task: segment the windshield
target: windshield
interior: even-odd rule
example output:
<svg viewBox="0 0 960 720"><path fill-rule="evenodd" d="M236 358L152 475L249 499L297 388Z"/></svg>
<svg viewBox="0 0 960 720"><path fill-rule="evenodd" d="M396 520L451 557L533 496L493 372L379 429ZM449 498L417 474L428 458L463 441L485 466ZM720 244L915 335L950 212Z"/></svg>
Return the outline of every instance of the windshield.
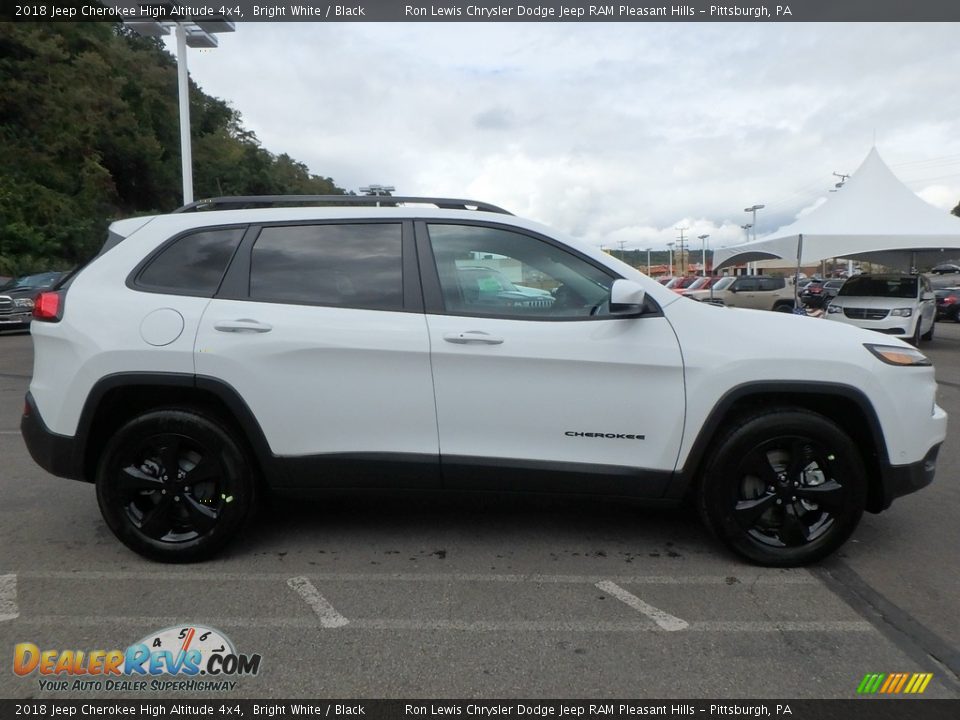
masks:
<svg viewBox="0 0 960 720"><path fill-rule="evenodd" d="M846 281L837 294L842 297L873 297L896 298L916 298L918 294L918 281L917 277L881 276L856 276Z"/></svg>
<svg viewBox="0 0 960 720"><path fill-rule="evenodd" d="M49 272L23 276L9 281L1 286L0 289L11 290L21 288L38 288L49 287L53 285L61 273L55 272Z"/></svg>
<svg viewBox="0 0 960 720"><path fill-rule="evenodd" d="M735 280L735 276L728 276L720 279L712 288L717 291L724 290L730 286Z"/></svg>

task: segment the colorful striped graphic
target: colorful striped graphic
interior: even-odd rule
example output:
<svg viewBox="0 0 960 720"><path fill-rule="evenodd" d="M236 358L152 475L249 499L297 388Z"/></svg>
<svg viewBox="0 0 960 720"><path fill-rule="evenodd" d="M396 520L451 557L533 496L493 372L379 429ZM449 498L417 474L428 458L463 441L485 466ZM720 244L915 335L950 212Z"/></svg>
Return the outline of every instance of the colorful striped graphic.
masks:
<svg viewBox="0 0 960 720"><path fill-rule="evenodd" d="M933 673L868 673L862 680L857 689L857 694L919 694L924 692L933 677Z"/></svg>

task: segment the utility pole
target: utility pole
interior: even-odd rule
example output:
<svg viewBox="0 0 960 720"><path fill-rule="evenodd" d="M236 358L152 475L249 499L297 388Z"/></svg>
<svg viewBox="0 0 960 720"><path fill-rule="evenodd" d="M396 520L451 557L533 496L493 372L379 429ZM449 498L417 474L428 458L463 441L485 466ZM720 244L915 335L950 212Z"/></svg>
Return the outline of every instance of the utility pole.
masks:
<svg viewBox="0 0 960 720"><path fill-rule="evenodd" d="M625 245L625 241L624 240L621 240L617 241L620 247L620 259L625 262L625 254L624 256L625 251L624 249Z"/></svg>
<svg viewBox="0 0 960 720"><path fill-rule="evenodd" d="M706 241L710 236L709 234L706 234L698 236L702 243L702 276L706 276Z"/></svg>
<svg viewBox="0 0 960 720"><path fill-rule="evenodd" d="M686 275L687 263L685 263L685 257L684 253L685 249L685 241L684 232L690 228L685 227L678 227L679 235L678 241L679 247L679 265L681 274Z"/></svg>
<svg viewBox="0 0 960 720"><path fill-rule="evenodd" d="M647 256L647 275L650 276L651 274L651 248L647 248L646 250Z"/></svg>
<svg viewBox="0 0 960 720"><path fill-rule="evenodd" d="M674 242L669 242L667 243L669 254L669 273L672 278L674 276L673 253Z"/></svg>

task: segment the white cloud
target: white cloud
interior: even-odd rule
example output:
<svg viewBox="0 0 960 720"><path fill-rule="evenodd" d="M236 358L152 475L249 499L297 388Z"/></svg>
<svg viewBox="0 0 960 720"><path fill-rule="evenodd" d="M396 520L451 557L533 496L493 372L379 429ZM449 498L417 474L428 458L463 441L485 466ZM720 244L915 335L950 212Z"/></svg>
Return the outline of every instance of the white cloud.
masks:
<svg viewBox="0 0 960 720"><path fill-rule="evenodd" d="M394 184L400 193L477 197L539 220L596 244L664 247L683 223L725 245L742 239L746 205L765 204L757 219L759 235L778 228L827 196L835 172L852 172L876 140L882 156L925 198L943 208L960 201L960 180L940 177L960 169L917 162L960 154L960 99L951 68L960 67L960 47L952 24L596 24L442 23L352 24L242 23L234 35L221 35L219 50L190 55L192 77L209 93L231 101L270 151L287 153L350 190L371 182Z"/></svg>

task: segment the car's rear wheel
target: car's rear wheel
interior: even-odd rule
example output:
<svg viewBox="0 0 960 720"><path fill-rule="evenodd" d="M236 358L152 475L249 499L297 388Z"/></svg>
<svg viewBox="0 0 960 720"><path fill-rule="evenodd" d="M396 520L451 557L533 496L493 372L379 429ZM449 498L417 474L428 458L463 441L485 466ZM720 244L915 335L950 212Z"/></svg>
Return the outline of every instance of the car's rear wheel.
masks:
<svg viewBox="0 0 960 720"><path fill-rule="evenodd" d="M798 408L778 408L747 417L720 439L708 462L700 484L699 507L705 522L724 543L738 554L760 565L786 567L807 564L827 556L845 542L858 524L866 502L866 483L862 460L855 444L838 425L818 414Z"/></svg>
<svg viewBox="0 0 960 720"><path fill-rule="evenodd" d="M251 465L241 445L222 424L193 410L159 409L138 416L121 427L107 444L98 467L96 481L98 501L104 518L118 539L135 551L149 558L166 562L188 562L208 558L234 537L250 515L255 503L256 484Z"/></svg>

